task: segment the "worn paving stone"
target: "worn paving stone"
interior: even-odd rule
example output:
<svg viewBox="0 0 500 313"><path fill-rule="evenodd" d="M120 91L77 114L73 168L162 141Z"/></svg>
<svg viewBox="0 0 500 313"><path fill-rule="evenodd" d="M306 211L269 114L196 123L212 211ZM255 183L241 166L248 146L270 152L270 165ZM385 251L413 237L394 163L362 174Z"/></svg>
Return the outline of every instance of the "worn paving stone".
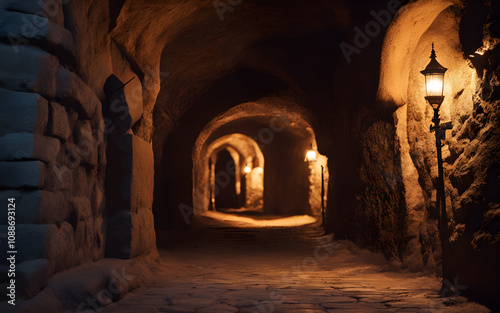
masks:
<svg viewBox="0 0 500 313"><path fill-rule="evenodd" d="M19 289L23 295L24 293L27 297L31 298L44 288L45 288L48 282L49 272L49 261L45 259L37 259L21 262L17 267L18 284L17 286L19 292Z"/></svg>
<svg viewBox="0 0 500 313"><path fill-rule="evenodd" d="M353 243L340 241L341 248L328 259L319 263L317 269L308 271L301 267L303 259L313 256L316 239L311 226L284 229L246 229L201 218L194 221L193 228L179 237L171 237L167 234L158 233L158 242L168 242L168 249L159 250L165 269L149 287L138 291L106 309L102 313L119 312L148 312L153 305L154 312L236 312L240 313L287 312L431 312L489 312L486 308L474 303L463 303L447 306L438 298L440 283L439 278L386 270L378 263L370 263L365 254L361 257L347 248ZM255 235L251 241L240 242L242 234ZM373 254L374 259L380 258L378 254Z"/></svg>
<svg viewBox="0 0 500 313"><path fill-rule="evenodd" d="M170 300L173 305L189 305L197 307L203 307L218 304L216 300L213 299L215 298L174 298Z"/></svg>

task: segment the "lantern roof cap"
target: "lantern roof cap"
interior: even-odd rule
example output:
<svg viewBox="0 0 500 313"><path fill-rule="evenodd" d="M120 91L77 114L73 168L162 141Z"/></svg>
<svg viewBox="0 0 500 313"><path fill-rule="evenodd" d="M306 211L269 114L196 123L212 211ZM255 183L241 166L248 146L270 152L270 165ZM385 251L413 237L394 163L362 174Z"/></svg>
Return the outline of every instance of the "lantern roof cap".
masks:
<svg viewBox="0 0 500 313"><path fill-rule="evenodd" d="M444 74L447 70L447 68L443 67L436 59L436 54L434 48L434 43L432 43L432 47L431 56L430 55L431 60L424 70L420 72L425 75L428 74L433 73Z"/></svg>

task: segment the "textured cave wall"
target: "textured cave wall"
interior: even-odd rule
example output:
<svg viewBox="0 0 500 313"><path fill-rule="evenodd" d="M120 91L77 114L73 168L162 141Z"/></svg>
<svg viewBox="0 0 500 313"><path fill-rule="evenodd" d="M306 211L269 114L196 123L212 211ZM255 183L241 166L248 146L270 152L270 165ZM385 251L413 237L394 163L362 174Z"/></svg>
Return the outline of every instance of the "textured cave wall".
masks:
<svg viewBox="0 0 500 313"><path fill-rule="evenodd" d="M433 6L440 8L429 15L431 19L423 18L420 10L429 4L424 1L408 5L388 33L383 54L382 72L392 72L398 69L401 76L408 75L406 91L400 88L389 88L390 82L382 74L379 95L389 103L394 99L400 107L394 114L398 144L401 148L401 161L408 213L408 243L403 255L403 263L413 270L425 269L440 272L438 266L442 260L437 222L440 217L435 205L437 180L437 164L434 135L429 132L432 115L430 107L424 100L424 78L419 72L427 64L430 44L435 41L438 61L449 69L446 75L445 93L446 97L440 112L441 122L453 121L453 129L446 132L446 140L442 146L443 153L450 250L444 260L450 280L457 279L460 284L467 286L466 294L491 302L498 293L498 264L500 256L500 247L498 239L499 226L497 217L500 189L498 183L499 146L498 127L498 96L496 90L498 83L498 32L494 30L498 22L498 5L488 2L472 1L465 5L461 3L445 7ZM408 45L414 48L409 52L406 48L406 60L402 57L405 53L388 47L398 47L400 42L397 32L406 39L409 32L414 34ZM484 55L476 54L475 51L483 51ZM404 27L406 22L414 25Z"/></svg>
<svg viewBox="0 0 500 313"><path fill-rule="evenodd" d="M500 292L498 283L500 258L500 169L500 133L499 129L500 99L499 79L500 75L500 33L499 29L500 15L500 5L492 1L484 5L472 2L460 24L460 29L474 29L474 32L460 32L460 40L465 51L481 49L485 54L470 60L475 71L471 87L472 97L470 101L472 110L453 132L449 142L450 156L448 160L448 179L446 184L448 189L450 241L451 246L450 271L469 286L468 293L478 299L491 301L496 304L495 308L499 308L497 297ZM478 264L470 267L466 264ZM478 38L482 38L482 42L478 42Z"/></svg>
<svg viewBox="0 0 500 313"><path fill-rule="evenodd" d="M363 245L372 247L378 251L382 251L387 258L401 258L404 247L407 242L406 231L406 218L405 193L402 178L402 170L399 161L399 147L394 143L395 135L395 128L393 124L383 121L376 121L361 135L361 149L362 165L360 169L360 177L363 183L363 190L356 198L359 211L354 213L359 215L356 227L360 231L355 240Z"/></svg>
<svg viewBox="0 0 500 313"><path fill-rule="evenodd" d="M461 128L464 122L472 112L471 90L470 86L472 70L467 64L463 56L458 35L458 24L462 11L456 7L449 7L437 16L436 20L422 35L413 57L414 64L411 68L409 85L416 87L408 89L408 100L406 116L407 132L409 147L409 153L417 170L424 197L420 201L427 209L427 213L423 217L434 219L439 216L435 203L436 196L435 189L437 185L437 163L435 143L435 136L428 131L428 125L432 118L432 114L430 107L423 99L424 83L418 69L424 68L429 59L418 56L423 55L434 40L439 46L439 55L441 62L446 62L448 69L447 76L448 80L445 89L446 98L440 110L440 117L442 122L453 121L454 130L446 132L447 138L450 142L454 142L453 134L456 130ZM445 162L445 170L448 174L448 165L453 163L455 155L450 155L450 147L445 144L442 149ZM438 244L421 240L421 244L427 248L429 256ZM448 34L445 38L441 37L443 33ZM451 203L447 200L448 208ZM450 186L445 186L448 191Z"/></svg>
<svg viewBox="0 0 500 313"><path fill-rule="evenodd" d="M386 30L381 26L382 31L377 35L369 37L369 43L357 53L351 55L350 63L345 57L339 58L334 68L332 80L331 108L320 108L324 112L331 112L329 125L320 127L316 135L320 152L328 157L329 178L328 185L327 230L334 233L337 239L348 239L363 247L382 252L389 259L400 261L408 239L406 203L399 152L400 147L396 141L396 127L392 115L397 108L390 101L386 102L377 96L378 80L381 74L380 61L383 54L382 48ZM357 35L354 27L364 28L369 22L373 22L373 16L364 16L362 20L353 20L351 31L343 34L343 42L352 44ZM373 4L375 11L385 10L392 18L399 8L395 7L392 14L387 10L388 2L383 5ZM326 135L321 129L328 129L331 135Z"/></svg>

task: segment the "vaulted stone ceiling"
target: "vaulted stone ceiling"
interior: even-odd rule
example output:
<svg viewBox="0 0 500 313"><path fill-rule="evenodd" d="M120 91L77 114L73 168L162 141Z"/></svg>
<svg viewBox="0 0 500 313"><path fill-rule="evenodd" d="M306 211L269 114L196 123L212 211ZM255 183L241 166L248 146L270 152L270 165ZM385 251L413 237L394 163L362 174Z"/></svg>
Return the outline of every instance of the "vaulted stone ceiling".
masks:
<svg viewBox="0 0 500 313"><path fill-rule="evenodd" d="M130 1L110 5L110 16L117 16L116 22L111 22L113 29L111 33L112 37L135 68L135 71L144 75L144 81L151 87L145 95L145 123L152 125L152 120L147 118L155 103L158 104L154 115L160 118L163 129L160 133L166 135L175 122L202 94L206 92L220 80L235 71L237 67L250 67L277 77L299 93L301 88L298 74L304 71L299 64L305 48L310 45L335 45L331 34L332 30L346 28L349 24L349 8L346 1L272 1L234 1L232 5L222 3L216 8L213 1L173 1L168 3L151 0L139 3ZM309 38L325 32L331 32L322 38ZM308 38L295 44L291 44L296 38Z"/></svg>

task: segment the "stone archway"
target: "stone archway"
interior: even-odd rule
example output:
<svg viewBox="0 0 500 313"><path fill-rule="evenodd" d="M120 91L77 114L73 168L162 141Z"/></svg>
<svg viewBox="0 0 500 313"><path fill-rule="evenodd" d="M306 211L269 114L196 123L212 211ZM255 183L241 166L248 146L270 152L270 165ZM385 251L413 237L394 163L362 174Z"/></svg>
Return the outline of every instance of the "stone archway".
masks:
<svg viewBox="0 0 500 313"><path fill-rule="evenodd" d="M194 212L201 211L208 209L208 191L206 187L209 175L205 165L207 159L211 154L211 149L229 141L236 147L240 146L240 150L251 149L252 153L243 153L245 159L249 157L255 161L255 166L261 167L264 175L263 208L264 212L276 214L309 214L321 219L321 205L319 201L321 189L320 174L321 165L328 171L325 158L313 165L307 164L304 160L305 153L312 143L316 148L316 143L314 133L309 123L310 118L307 111L294 104L281 99L267 98L260 101L238 105L221 114L205 126L199 135L193 148ZM240 172L245 161L240 163ZM259 170L255 170L255 174L259 175ZM243 143L237 144L239 138Z"/></svg>
<svg viewBox="0 0 500 313"><path fill-rule="evenodd" d="M256 209L262 209L263 199L263 180L264 156L257 143L250 137L240 133L233 133L219 138L210 143L203 152L198 155L201 159L194 159L193 178L193 195L195 206L200 211L206 210L210 207L212 210L214 206L207 205L206 201L202 200L204 197L210 201L227 185L226 181L232 176L235 180L235 190L239 197L238 207L246 207ZM225 149L228 150L235 161L234 169L226 166L222 173L217 176L216 169L206 165L210 163L212 167L216 162L216 156L218 152ZM201 175L195 173L202 173Z"/></svg>

